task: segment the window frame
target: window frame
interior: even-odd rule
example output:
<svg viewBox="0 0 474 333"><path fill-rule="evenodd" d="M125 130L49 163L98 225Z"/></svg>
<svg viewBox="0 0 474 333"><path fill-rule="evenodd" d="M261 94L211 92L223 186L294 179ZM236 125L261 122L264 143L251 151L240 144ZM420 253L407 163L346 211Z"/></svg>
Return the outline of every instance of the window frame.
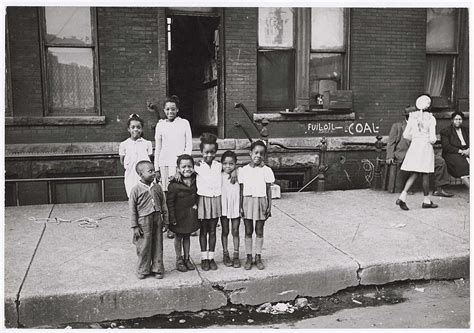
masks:
<svg viewBox="0 0 474 333"><path fill-rule="evenodd" d="M329 49L321 51L316 51L311 48L311 12L312 8L303 8L289 7L294 10L293 29L293 47L259 47L257 38L257 52L267 50L291 50L295 53L294 60L294 64L295 72L294 76L295 80L293 84L294 94L293 105L302 104L309 110L310 93L309 88L310 73L309 64L311 53L334 53L341 54L343 59L343 69L341 75L341 90L350 90L350 54L351 47L350 42L351 26L350 22L351 14L350 8L344 7L337 8L343 8L344 50L338 49ZM263 113L268 112L273 113L284 111L283 108L277 109L262 108L257 104L257 113ZM346 113L354 113L351 109ZM257 91L257 100L258 98L258 89Z"/></svg>
<svg viewBox="0 0 474 333"><path fill-rule="evenodd" d="M76 117L80 118L89 117L102 116L100 93L99 66L98 36L97 29L97 11L96 7L90 7L91 19L91 36L92 40L91 45L63 44L46 43L46 22L45 7L39 7L39 27L40 45L41 63L42 83L43 105L43 117L52 117L61 118ZM92 49L93 65L94 102L94 108L95 112L91 113L80 113L56 112L54 113L49 110L49 101L47 59L47 52L49 47L56 48Z"/></svg>
<svg viewBox="0 0 474 333"><path fill-rule="evenodd" d="M342 56L342 60L343 62L342 66L341 81L341 90L349 90L349 72L350 52L349 54L350 46L350 8L338 7L343 9L343 41L344 45L343 49L328 49L320 50L312 49L311 38L309 47L310 59L312 54L338 54ZM312 33L312 8L309 8L309 25L310 33ZM309 70L308 72L308 81L309 79ZM308 93L309 96L309 90Z"/></svg>
<svg viewBox="0 0 474 333"><path fill-rule="evenodd" d="M259 7L257 9L257 55L256 59L257 73L259 64L258 59L258 53L268 51L285 51L293 53L292 57L294 59L293 63L294 79L293 83L289 86L289 90L292 89L293 91L293 97L291 101L289 101L291 107L295 107L296 95L296 83L297 79L296 66L297 58L296 54L297 32L296 33L298 16L296 12L296 8L292 7L284 7L289 8L293 11L292 47L284 46L275 46L271 47L267 46L260 46L258 38L259 30L259 17L258 13ZM285 108L281 107L262 107L258 105L259 96L258 85L257 83L257 112L276 112L281 111ZM258 83L258 77L257 80Z"/></svg>
<svg viewBox="0 0 474 333"><path fill-rule="evenodd" d="M457 78L458 62L459 52L461 29L461 20L460 16L461 12L458 8L453 8L456 12L456 24L455 47L456 51L431 51L425 50L425 63L427 60L428 56L451 56L453 60L452 78L450 98L449 105L448 109L454 109L457 105ZM437 109L440 111L446 109L445 107ZM426 8L426 14L427 15L430 8ZM424 82L425 90L427 82ZM436 112L437 107L433 110ZM425 76L426 74L426 68L425 66Z"/></svg>

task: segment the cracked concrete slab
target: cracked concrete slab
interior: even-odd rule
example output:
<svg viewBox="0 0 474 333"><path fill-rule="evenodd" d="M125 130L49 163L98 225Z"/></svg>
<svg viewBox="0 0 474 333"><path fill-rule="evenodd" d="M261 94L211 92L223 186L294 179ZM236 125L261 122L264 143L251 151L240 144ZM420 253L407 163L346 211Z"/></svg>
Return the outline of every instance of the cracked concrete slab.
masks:
<svg viewBox="0 0 474 333"><path fill-rule="evenodd" d="M469 227L461 231L459 225L465 215L469 216L469 206L464 204L467 199L455 199L435 210L417 209L413 203L413 209L406 212L402 211L394 203L397 195L368 190L299 194L297 200L292 199L296 194L285 195L288 200L275 201L275 205L297 221L358 261L361 267L360 275L362 284L382 284L399 280L435 278L453 278L469 276L469 241ZM310 206L310 202L316 205L328 205L329 201L332 207L340 207L329 211L315 210ZM421 204L422 198L419 194L409 197L409 204L416 202Z"/></svg>
<svg viewBox="0 0 474 333"><path fill-rule="evenodd" d="M69 219L76 219L86 216L96 218L104 216L116 216L112 218L100 221L100 227L95 229L84 229L75 224L67 223L48 225L23 288L20 299L20 322L27 327L73 322L87 322L121 318L125 319L169 313L173 311L196 311L202 309L214 309L226 304L227 300L223 293L214 290L209 286L204 285L197 271L182 274L174 270L175 256L171 241L167 242L164 250L165 278L160 281L151 277L139 281L134 274L136 258L135 247L131 242L132 236L128 218L119 218L123 214L127 214L127 202L115 203L56 205L51 216Z"/></svg>
<svg viewBox="0 0 474 333"><path fill-rule="evenodd" d="M31 217L43 218L48 217L53 205L40 205L36 206L25 206L20 209L13 207L5 207L5 226L4 224L5 237L4 250L5 248L4 261L4 293L5 315L5 325L9 327L17 326L17 312L15 302L19 290L28 268L44 227L43 224L38 224L28 219Z"/></svg>
<svg viewBox="0 0 474 333"><path fill-rule="evenodd" d="M232 304L248 304L255 305L267 302L285 301L292 300L298 296L328 296L339 290L358 285L357 271L359 266L355 261L303 227L297 224L279 210L273 208L272 216L266 223L264 232L265 240L262 253L262 257L266 268L260 272L255 266L250 271L225 267L222 263L222 252L217 252L216 260L219 264L219 269L215 271L200 272L201 276L212 284L220 286L226 292ZM228 248L232 249L231 237L229 237L230 244ZM245 252L240 257L245 258Z"/></svg>

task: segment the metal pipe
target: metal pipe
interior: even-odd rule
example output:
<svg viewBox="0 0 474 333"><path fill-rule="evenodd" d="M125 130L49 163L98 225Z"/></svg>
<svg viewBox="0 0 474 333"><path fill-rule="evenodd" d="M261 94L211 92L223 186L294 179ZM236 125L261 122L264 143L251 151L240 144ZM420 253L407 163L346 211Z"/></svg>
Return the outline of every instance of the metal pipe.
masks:
<svg viewBox="0 0 474 333"><path fill-rule="evenodd" d="M42 182L47 181L45 182L58 181L74 181L93 180L118 179L122 179L125 177L123 176L92 176L88 177L74 177L52 178L36 178L30 179L32 178L26 179L5 179L6 184L7 183L22 182Z"/></svg>
<svg viewBox="0 0 474 333"><path fill-rule="evenodd" d="M260 128L256 125L253 119L253 117L251 113L248 110L243 103L235 103L234 106L235 109L239 109L238 108L242 109L247 116L250 121L254 127L258 132L260 132Z"/></svg>

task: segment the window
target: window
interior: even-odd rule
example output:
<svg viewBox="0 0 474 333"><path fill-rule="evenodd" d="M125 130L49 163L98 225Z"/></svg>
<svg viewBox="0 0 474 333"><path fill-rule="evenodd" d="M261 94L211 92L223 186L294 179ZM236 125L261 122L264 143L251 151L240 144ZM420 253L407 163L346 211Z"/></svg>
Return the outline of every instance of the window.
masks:
<svg viewBox="0 0 474 333"><path fill-rule="evenodd" d="M322 94L327 91L343 90L348 88L347 79L348 62L347 58L348 10L343 8L258 8L258 24L257 93L258 99L257 106L259 111L292 109L295 105L302 105L306 108L322 108Z"/></svg>
<svg viewBox="0 0 474 333"><path fill-rule="evenodd" d="M309 103L310 108L321 106L321 98L324 92L345 89L343 82L346 46L344 8L311 8L311 48L309 72L309 92L310 96Z"/></svg>
<svg viewBox="0 0 474 333"><path fill-rule="evenodd" d="M433 107L444 108L453 106L454 95L455 91L455 81L457 63L458 47L458 13L457 9L451 8L428 8L427 13L426 57L425 87L425 91L433 97Z"/></svg>
<svg viewBox="0 0 474 333"><path fill-rule="evenodd" d="M259 110L283 110L287 108L293 108L294 102L295 68L294 45L294 14L292 9L288 8L258 8L258 51L257 64L258 68L257 73L257 105Z"/></svg>
<svg viewBox="0 0 474 333"><path fill-rule="evenodd" d="M88 7L45 7L41 12L41 21L43 64L43 86L46 115L53 116L91 116L99 114L98 68L97 56L95 16L95 10Z"/></svg>

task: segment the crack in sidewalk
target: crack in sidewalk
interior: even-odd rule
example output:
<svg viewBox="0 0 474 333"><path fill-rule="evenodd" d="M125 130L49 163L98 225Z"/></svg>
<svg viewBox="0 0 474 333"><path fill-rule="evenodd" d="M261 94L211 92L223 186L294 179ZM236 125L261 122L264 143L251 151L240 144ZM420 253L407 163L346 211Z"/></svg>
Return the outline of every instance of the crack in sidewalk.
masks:
<svg viewBox="0 0 474 333"><path fill-rule="evenodd" d="M47 227L47 223L44 223L42 231L34 250L26 271L21 283L14 302L15 304L17 316L17 327L20 328L22 327L20 320L20 302L21 292L24 284L28 275L30 269L34 260L35 256ZM52 212L55 206L55 204L53 204L48 215L48 218L51 217Z"/></svg>
<svg viewBox="0 0 474 333"><path fill-rule="evenodd" d="M361 273L363 269L358 261L352 256L346 252L336 246L310 228L305 225L289 214L274 204L272 206L274 207L301 226L316 236L331 246L335 249L348 257L354 261L358 266L358 268L356 272L358 281L360 286L361 278Z"/></svg>

